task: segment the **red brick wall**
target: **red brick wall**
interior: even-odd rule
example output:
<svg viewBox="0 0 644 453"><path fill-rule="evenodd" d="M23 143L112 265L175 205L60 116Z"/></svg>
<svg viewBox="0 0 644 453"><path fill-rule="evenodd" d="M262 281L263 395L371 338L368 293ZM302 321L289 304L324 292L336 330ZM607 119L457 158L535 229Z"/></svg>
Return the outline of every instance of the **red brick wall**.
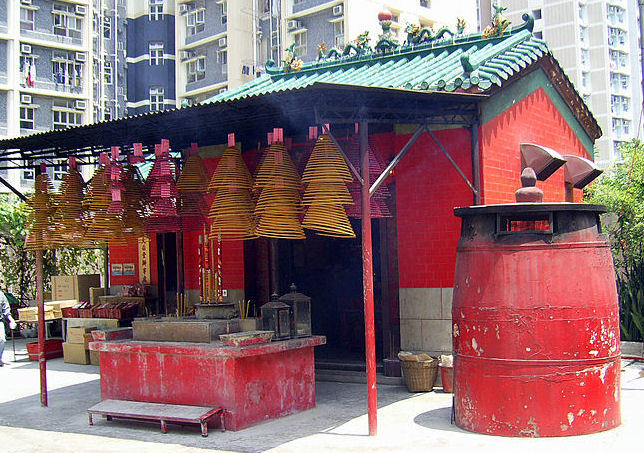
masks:
<svg viewBox="0 0 644 453"><path fill-rule="evenodd" d="M110 272L110 285L131 285L139 281L139 269L138 246L137 240L132 240L128 246L118 246L110 245L109 250ZM150 234L150 276L151 280L150 284L154 285L158 285L157 257L156 235ZM111 276L111 263L119 264L130 263L135 263L135 275L131 276Z"/></svg>
<svg viewBox="0 0 644 453"><path fill-rule="evenodd" d="M400 288L418 288L449 287L453 285L457 241L460 234L460 221L453 213L453 207L472 205L473 193L430 136L424 133L401 161L395 171L397 198L397 211L399 282ZM470 133L462 128L435 132L436 136L471 181L471 158ZM396 149L400 150L409 139L410 135L395 136Z"/></svg>
<svg viewBox="0 0 644 453"><path fill-rule="evenodd" d="M590 158L583 145L550 100L543 89L539 88L535 91L482 126L480 136L481 146L482 204L510 203L515 201L514 193L520 186L521 158L519 144L527 142L539 144L553 149L562 154L571 154ZM544 190L544 201L561 202L565 199L564 172L562 167L545 181L538 181L537 186ZM583 191L575 189L575 201L581 201Z"/></svg>

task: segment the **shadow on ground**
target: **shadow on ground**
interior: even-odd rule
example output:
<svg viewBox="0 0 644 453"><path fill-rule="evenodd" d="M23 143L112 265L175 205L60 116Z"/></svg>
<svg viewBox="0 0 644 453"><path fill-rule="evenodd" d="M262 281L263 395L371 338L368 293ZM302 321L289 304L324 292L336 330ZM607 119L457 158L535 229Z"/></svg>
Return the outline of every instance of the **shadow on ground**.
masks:
<svg viewBox="0 0 644 453"><path fill-rule="evenodd" d="M153 442L179 444L185 446L244 452L260 452L309 435L328 431L366 413L367 409L366 388L364 384L353 384L329 382L316 382L317 405L314 409L260 424L238 432L210 430L208 438L201 438L198 426L168 425L168 434L161 434L158 423L149 423L125 420L108 421L95 416L94 426L89 426L86 409L100 401L100 385L97 379L89 382L66 386L49 392L49 407L40 407L40 395L37 394L0 404L0 425L11 427L70 433L74 433ZM378 391L379 408L413 396L401 386L379 386ZM424 419L419 423L444 423L438 414ZM55 363L48 362L48 369L55 369ZM365 420L365 437L367 434L367 424ZM449 427L449 412L446 417Z"/></svg>

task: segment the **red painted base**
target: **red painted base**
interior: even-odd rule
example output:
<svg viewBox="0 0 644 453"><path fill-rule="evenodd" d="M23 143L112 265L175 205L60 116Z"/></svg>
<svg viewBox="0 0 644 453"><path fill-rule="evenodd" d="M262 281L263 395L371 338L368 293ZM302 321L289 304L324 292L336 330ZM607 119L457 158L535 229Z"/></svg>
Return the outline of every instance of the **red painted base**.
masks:
<svg viewBox="0 0 644 453"><path fill-rule="evenodd" d="M277 418L315 407L314 347L325 343L325 337L310 337L306 338L242 347L224 347L219 344L168 343L160 342L95 342L90 345L91 350L100 350L101 398L203 406L220 406L224 408L226 429L236 431L272 418Z"/></svg>

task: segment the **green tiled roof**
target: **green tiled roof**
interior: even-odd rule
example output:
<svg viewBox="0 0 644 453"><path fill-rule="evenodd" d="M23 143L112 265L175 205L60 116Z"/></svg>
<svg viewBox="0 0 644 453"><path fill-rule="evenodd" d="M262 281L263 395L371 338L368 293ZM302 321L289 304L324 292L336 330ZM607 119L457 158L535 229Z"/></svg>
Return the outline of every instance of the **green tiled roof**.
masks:
<svg viewBox="0 0 644 453"><path fill-rule="evenodd" d="M436 91L455 91L484 92L494 86L501 86L507 79L549 53L546 43L532 35L533 18L525 15L525 23L499 37L484 39L480 34L451 38L416 46L403 46L385 54L376 52L328 59L304 64L301 70L288 72L267 62L267 74L241 86L217 95L205 102L223 101L306 87L318 82L335 83L349 85Z"/></svg>

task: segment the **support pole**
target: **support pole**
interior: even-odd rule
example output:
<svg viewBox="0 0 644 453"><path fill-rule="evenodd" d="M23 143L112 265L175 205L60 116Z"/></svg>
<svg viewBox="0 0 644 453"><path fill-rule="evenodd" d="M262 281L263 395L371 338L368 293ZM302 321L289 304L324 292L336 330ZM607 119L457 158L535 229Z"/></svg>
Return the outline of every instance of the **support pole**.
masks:
<svg viewBox="0 0 644 453"><path fill-rule="evenodd" d="M39 351L38 356L40 372L40 383L41 405L45 407L48 406L47 395L46 369L45 348L45 340L46 332L44 308L43 270L43 251L35 250L36 270L36 295L38 314L38 347Z"/></svg>
<svg viewBox="0 0 644 453"><path fill-rule="evenodd" d="M360 164L363 183L361 188L362 232L363 279L366 359L368 394L368 417L369 435L374 437L377 433L377 396L376 373L375 338L374 315L373 276L371 223L370 202L369 164L368 141L368 125L367 121L361 121L359 126L360 154Z"/></svg>

